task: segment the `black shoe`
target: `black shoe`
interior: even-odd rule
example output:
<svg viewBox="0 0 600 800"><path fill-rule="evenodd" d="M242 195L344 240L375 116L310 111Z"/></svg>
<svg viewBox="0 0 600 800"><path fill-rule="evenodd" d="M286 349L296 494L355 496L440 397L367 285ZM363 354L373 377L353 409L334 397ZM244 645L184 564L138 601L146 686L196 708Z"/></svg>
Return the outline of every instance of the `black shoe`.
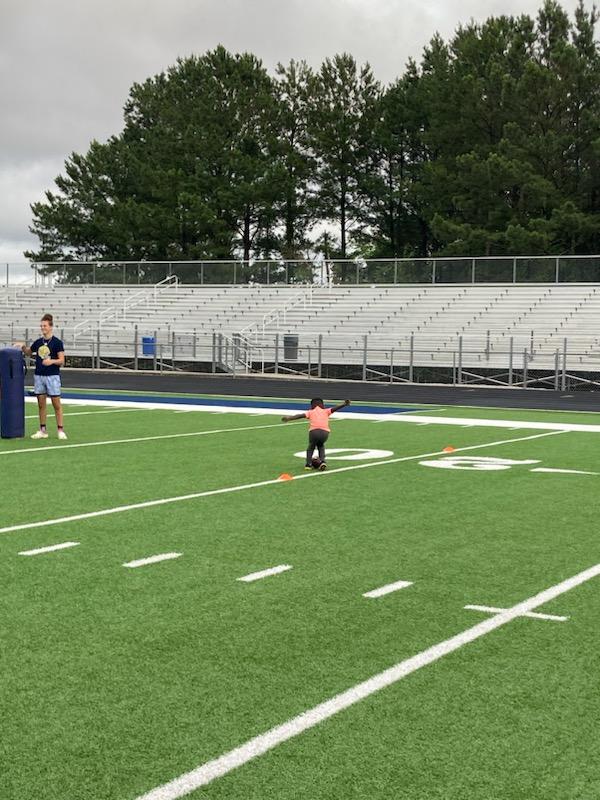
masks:
<svg viewBox="0 0 600 800"><path fill-rule="evenodd" d="M319 465L318 470L321 471L325 471L327 468L327 466L325 462L323 462Z"/></svg>

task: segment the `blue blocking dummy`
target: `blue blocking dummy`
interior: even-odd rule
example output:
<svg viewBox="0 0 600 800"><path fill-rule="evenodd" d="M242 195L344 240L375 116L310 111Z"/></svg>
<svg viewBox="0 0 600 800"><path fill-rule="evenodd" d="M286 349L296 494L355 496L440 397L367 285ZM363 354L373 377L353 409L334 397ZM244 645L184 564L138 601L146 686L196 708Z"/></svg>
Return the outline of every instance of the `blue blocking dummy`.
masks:
<svg viewBox="0 0 600 800"><path fill-rule="evenodd" d="M14 348L0 349L0 434L2 438L23 438L25 434L25 366L24 357L20 349Z"/></svg>

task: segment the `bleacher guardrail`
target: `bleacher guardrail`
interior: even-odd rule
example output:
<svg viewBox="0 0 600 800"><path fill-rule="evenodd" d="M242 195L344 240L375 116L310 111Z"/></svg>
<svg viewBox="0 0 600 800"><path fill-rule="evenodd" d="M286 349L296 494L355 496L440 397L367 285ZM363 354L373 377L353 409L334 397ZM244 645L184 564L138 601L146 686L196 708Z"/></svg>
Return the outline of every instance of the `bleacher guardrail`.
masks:
<svg viewBox="0 0 600 800"><path fill-rule="evenodd" d="M551 388L564 391L600 388L600 352L574 337L564 338L558 348L544 346L529 336L510 336L495 344L490 338L461 336L440 344L430 337L414 335L395 340L375 335L358 337L354 335L329 337L325 334L297 334L298 346L295 359L287 358L283 334L273 333L253 341L238 334L225 335L217 331L147 330L136 327L118 332L98 329L76 337L73 329L58 329L57 333L65 343L68 366L97 369L109 368L127 370L219 372L234 375L289 375L334 379L350 379L396 383L443 383L457 385L480 384L511 387ZM0 330L0 348L18 341L29 341L38 331L9 326ZM150 334L156 343L151 356L143 355L142 337Z"/></svg>

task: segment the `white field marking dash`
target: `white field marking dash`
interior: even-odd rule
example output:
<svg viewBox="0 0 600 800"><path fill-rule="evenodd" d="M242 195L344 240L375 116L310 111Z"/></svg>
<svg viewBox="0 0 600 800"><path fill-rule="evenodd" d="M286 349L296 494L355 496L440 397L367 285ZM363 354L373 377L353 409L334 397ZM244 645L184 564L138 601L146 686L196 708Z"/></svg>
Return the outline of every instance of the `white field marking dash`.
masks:
<svg viewBox="0 0 600 800"><path fill-rule="evenodd" d="M136 510L248 490L268 486L290 486L301 480L316 478L322 480L330 476L351 471L423 459L445 454L443 450L433 452L350 465L328 470L324 472L318 471L296 475L293 481L282 481L278 478L269 480L176 496L156 499L57 518L21 524L0 528L0 534L13 532L89 519ZM454 452L461 452L529 441L550 436L562 435L566 431L552 431L543 433L456 448ZM259 428L276 426L256 426ZM248 428L233 430L248 430Z"/></svg>
<svg viewBox="0 0 600 800"><path fill-rule="evenodd" d="M130 408L120 408L114 409L93 411L75 412L65 411L63 416L67 417L87 415L94 415L109 414L140 411L144 409ZM24 419L39 419L38 413L33 415L26 415Z"/></svg>
<svg viewBox="0 0 600 800"><path fill-rule="evenodd" d="M280 565L255 572L236 579L237 581L246 582L253 582L269 576L275 575L292 569L292 565Z"/></svg>
<svg viewBox="0 0 600 800"><path fill-rule="evenodd" d="M600 576L600 563L589 568L473 626L406 659L275 727L249 740L240 746L138 797L137 800L176 800L223 776L330 718L381 690L396 683L416 671L439 660L443 657L484 636L595 577ZM198 725L205 726L206 721L202 720Z"/></svg>
<svg viewBox="0 0 600 800"><path fill-rule="evenodd" d="M552 621L563 622L568 621L569 617L565 616L561 616L532 612L528 612L521 615L524 617ZM495 614L506 611L506 609L497 607L481 605L467 605L463 607L467 610L472 610Z"/></svg>
<svg viewBox="0 0 600 800"><path fill-rule="evenodd" d="M32 556L45 553L56 551L73 547L77 546L81 543L77 542L65 542L57 544L43 547L30 550L24 551L19 552L19 555L26 556Z"/></svg>
<svg viewBox="0 0 600 800"><path fill-rule="evenodd" d="M168 560L176 559L182 555L182 553L174 553L165 553L152 556L128 562L124 563L123 566L129 568L135 568Z"/></svg>
<svg viewBox="0 0 600 800"><path fill-rule="evenodd" d="M37 447L32 447L2 451L0 451L0 456L13 454L18 455L46 452L53 450L64 450L78 448L94 447L110 445L135 443L151 441L177 439L233 432L238 431L251 431L266 428L282 427L285 423L276 423L274 424L199 431L122 439L47 446Z"/></svg>
<svg viewBox="0 0 600 800"><path fill-rule="evenodd" d="M395 582L378 588L365 593L362 596L366 598L377 598L413 585L413 582L400 580Z"/></svg>
<svg viewBox="0 0 600 800"><path fill-rule="evenodd" d="M540 467L542 468L536 468L529 470L532 472L546 473L565 474L590 475L599 475L600 473L596 472L576 470L566 469L562 469L546 468Z"/></svg>

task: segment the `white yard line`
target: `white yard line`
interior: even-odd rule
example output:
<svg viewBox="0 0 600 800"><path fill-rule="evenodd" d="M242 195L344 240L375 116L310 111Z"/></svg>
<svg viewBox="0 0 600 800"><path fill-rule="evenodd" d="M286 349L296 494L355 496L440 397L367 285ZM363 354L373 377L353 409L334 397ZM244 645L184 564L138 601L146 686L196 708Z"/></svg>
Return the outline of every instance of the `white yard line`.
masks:
<svg viewBox="0 0 600 800"><path fill-rule="evenodd" d="M293 481L282 481L277 478L269 480L176 496L146 501L63 517L28 523L21 524L0 528L0 534L61 524L163 505L253 489L268 486L288 486ZM294 477L294 481L318 478L322 480L328 476L346 472L386 465L411 461L445 454L444 450L359 464L331 469L325 472L307 472ZM564 433L564 431L553 431L545 433L467 446L460 448L456 448L454 452L460 452L528 441Z"/></svg>
<svg viewBox="0 0 600 800"><path fill-rule="evenodd" d="M596 472L576 470L567 469L549 468L545 468L536 468L529 470L532 472L544 473L565 474L590 475L599 475L600 473Z"/></svg>
<svg viewBox="0 0 600 800"><path fill-rule="evenodd" d="M19 552L18 554L24 556L32 556L60 550L74 547L79 545L79 542L65 542L57 544L43 547L30 550L24 551Z"/></svg>
<svg viewBox="0 0 600 800"><path fill-rule="evenodd" d="M525 613L521 616L537 619L562 622L568 621L569 617L565 616L559 616L547 614L531 612ZM508 609L482 605L466 605L463 609L478 611L495 614L504 612Z"/></svg>
<svg viewBox="0 0 600 800"><path fill-rule="evenodd" d="M362 596L366 598L377 598L413 585L413 582L400 580L395 582L378 588L365 593Z"/></svg>
<svg viewBox="0 0 600 800"><path fill-rule="evenodd" d="M183 554L174 552L172 553L165 553L152 556L124 563L123 566L129 568L137 568L143 566L177 558Z"/></svg>
<svg viewBox="0 0 600 800"><path fill-rule="evenodd" d="M292 565L280 565L246 575L237 579L237 581L246 582L253 582L270 576L279 574L292 569Z"/></svg>
<svg viewBox="0 0 600 800"><path fill-rule="evenodd" d="M364 699L396 683L416 671L435 662L552 600L580 585L600 575L600 564L591 567L471 627L408 658L277 726L222 755L137 798L137 800L177 800L227 774L285 742L318 725Z"/></svg>
<svg viewBox="0 0 600 800"><path fill-rule="evenodd" d="M284 423L275 423L275 424L222 429L209 430L172 434L99 441L46 446L37 447L33 446L25 448L2 451L0 451L0 456L38 453L47 452L53 450L65 450L79 448L95 447L112 445L184 438L241 431L250 431L270 428L283 427Z"/></svg>

